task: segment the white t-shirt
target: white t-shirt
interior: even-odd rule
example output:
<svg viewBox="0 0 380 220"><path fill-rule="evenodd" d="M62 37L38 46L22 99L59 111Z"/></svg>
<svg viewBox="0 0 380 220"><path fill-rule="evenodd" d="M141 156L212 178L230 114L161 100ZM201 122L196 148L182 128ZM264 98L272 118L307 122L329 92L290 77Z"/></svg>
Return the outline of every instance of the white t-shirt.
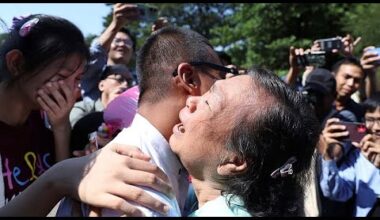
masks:
<svg viewBox="0 0 380 220"><path fill-rule="evenodd" d="M167 204L170 208L168 216L181 216L182 211L183 211L189 185L187 177L187 173L176 155L172 151L166 139L162 135L149 121L139 114L137 113L133 120L132 124L129 128L125 128L110 142L136 146L140 148L142 152L150 156L151 158L151 162L159 167L168 176L171 185L175 194L175 198L171 198L164 194L147 187L140 187L142 188L153 197ZM71 205L64 201L58 211L57 216L68 216L71 211L70 209ZM145 216L163 216L157 212L136 204L135 205L142 211ZM120 216L124 214L114 210L108 209L102 209L102 216ZM82 212L86 217L88 214L88 208L86 205L82 205Z"/></svg>

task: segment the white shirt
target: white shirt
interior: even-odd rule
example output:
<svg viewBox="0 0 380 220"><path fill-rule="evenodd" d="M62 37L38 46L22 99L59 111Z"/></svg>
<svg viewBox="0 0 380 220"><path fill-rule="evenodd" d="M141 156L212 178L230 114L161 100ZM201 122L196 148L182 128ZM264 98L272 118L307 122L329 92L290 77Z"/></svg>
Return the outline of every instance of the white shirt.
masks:
<svg viewBox="0 0 380 220"><path fill-rule="evenodd" d="M171 198L164 194L147 187L140 187L142 188L153 197L167 204L170 208L167 216L180 216L183 211L185 202L187 195L189 183L187 178L187 174L185 170L175 154L172 151L166 139L162 135L149 121L139 114L137 113L134 118L131 126L122 130L111 142L136 146L140 148L142 152L150 156L151 158L151 162L159 167L168 177L176 197ZM71 206L70 199L66 198L60 205L57 216L70 216L71 210ZM135 203L130 202L142 211L145 216L149 217L162 216L161 214L156 211L148 209ZM108 209L102 209L102 216L122 216L123 213ZM89 211L88 206L82 204L82 212L84 216L88 216Z"/></svg>
<svg viewBox="0 0 380 220"><path fill-rule="evenodd" d="M153 197L169 205L170 209L168 216L181 216L187 194L189 184L187 179L187 175L182 165L179 161L178 158L172 151L167 140L162 135L149 121L139 114L137 113L134 118L130 128L125 128L110 142L115 143L133 145L139 147L141 151L151 157L151 162L161 168L168 177L175 193L176 198L170 198L167 196L152 189L145 187L141 187ZM157 212L135 204L144 214L146 216L161 216L161 214ZM102 216L115 216L116 211L103 209Z"/></svg>

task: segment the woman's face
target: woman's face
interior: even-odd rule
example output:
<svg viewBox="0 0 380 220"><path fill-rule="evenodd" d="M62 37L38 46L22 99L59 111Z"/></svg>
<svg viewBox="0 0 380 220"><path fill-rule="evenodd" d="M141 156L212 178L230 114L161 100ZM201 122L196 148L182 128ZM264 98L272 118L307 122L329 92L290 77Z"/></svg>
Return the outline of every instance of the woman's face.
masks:
<svg viewBox="0 0 380 220"><path fill-rule="evenodd" d="M58 59L48 65L37 73L31 75L33 76L26 76L22 78L18 81L18 86L22 94L25 98L25 101L30 103L35 109L40 109L40 107L36 100L38 95L37 90L42 89L49 94L49 92L44 88L48 82L54 82L63 81L73 90L79 86L80 78L84 71L86 62L81 56L77 54L72 55L67 57Z"/></svg>
<svg viewBox="0 0 380 220"><path fill-rule="evenodd" d="M225 80L219 80L211 87L209 91L202 96L195 96L187 98L186 106L179 113L180 123L174 126L172 135L169 140L171 148L180 158L182 163L192 176L198 179L202 179L208 176L215 174L216 170L221 158L227 151L225 146L226 138L229 134L239 111L236 110L244 104L252 81L250 76L244 75Z"/></svg>

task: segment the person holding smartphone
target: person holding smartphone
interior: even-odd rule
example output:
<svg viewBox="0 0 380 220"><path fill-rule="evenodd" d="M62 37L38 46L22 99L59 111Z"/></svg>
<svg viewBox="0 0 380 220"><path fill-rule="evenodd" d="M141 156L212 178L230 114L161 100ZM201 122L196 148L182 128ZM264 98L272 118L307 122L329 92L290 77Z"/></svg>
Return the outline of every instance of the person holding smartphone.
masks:
<svg viewBox="0 0 380 220"><path fill-rule="evenodd" d="M322 151L323 158L322 161L322 171L320 181L320 185L324 196L337 201L346 201L355 196L355 209L353 216L361 217L369 216L373 217L380 216L380 205L379 201L380 195L380 174L378 165L380 144L379 143L380 125L378 121L380 118L380 93L377 93L362 104L365 110L365 124L368 130L368 134L358 143L353 142L353 145L357 147L350 150L345 159L341 161L341 165L338 168L337 161L330 155L334 155L334 148L331 148L332 145L338 145L342 144L340 140L350 134L345 125L337 124L339 120L335 118L327 120L327 129L325 129L323 135L326 137L321 139L320 146L325 146ZM340 130L337 132L328 132L333 130Z"/></svg>
<svg viewBox="0 0 380 220"><path fill-rule="evenodd" d="M362 104L366 110L365 119L366 126L368 129L368 134L363 138L359 144L353 144L357 147L360 148L365 157L378 168L380 168L380 92L376 92L367 100Z"/></svg>

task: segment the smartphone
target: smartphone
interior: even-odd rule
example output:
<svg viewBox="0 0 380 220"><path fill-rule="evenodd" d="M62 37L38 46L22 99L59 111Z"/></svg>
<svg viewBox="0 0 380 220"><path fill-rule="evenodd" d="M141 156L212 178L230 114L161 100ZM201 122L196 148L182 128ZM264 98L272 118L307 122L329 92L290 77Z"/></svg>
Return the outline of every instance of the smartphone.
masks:
<svg viewBox="0 0 380 220"><path fill-rule="evenodd" d="M342 141L346 141L348 140L352 142L356 142L359 143L362 139L368 132L368 131L364 123L350 122L340 121L335 124L345 125L347 130L349 133L349 135L345 138L342 139Z"/></svg>
<svg viewBox="0 0 380 220"><path fill-rule="evenodd" d="M369 48L368 52L376 53L378 57L379 55L380 57L380 47L376 47L378 48L370 49ZM380 64L380 61L376 61L373 63Z"/></svg>
<svg viewBox="0 0 380 220"><path fill-rule="evenodd" d="M320 39L316 40L319 44L321 48L322 51L330 52L334 49L341 50L343 48L343 44L342 39L341 37L334 37L336 38L332 38Z"/></svg>
<svg viewBox="0 0 380 220"><path fill-rule="evenodd" d="M297 62L298 66L306 67L307 66L323 67L326 63L326 60L325 51L313 51L315 52L306 53L302 56L298 55L296 59L297 59Z"/></svg>

